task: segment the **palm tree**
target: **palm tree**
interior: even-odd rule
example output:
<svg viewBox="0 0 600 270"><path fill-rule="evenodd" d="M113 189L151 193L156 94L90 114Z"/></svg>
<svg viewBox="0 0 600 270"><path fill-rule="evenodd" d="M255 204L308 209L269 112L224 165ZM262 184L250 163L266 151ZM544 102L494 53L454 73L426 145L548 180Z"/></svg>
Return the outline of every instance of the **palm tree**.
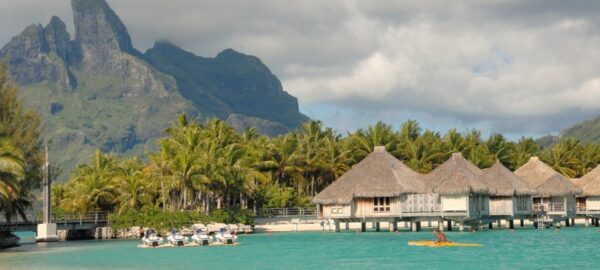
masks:
<svg viewBox="0 0 600 270"><path fill-rule="evenodd" d="M74 212L78 212L82 214L88 211L95 211L102 210L109 211L114 209L114 200L116 196L115 191L116 184L114 180L117 162L113 155L104 154L97 150L91 164L80 165L73 174L64 203L66 209Z"/></svg>
<svg viewBox="0 0 600 270"><path fill-rule="evenodd" d="M531 158L529 157L537 155L540 151L540 147L532 138L528 138L522 137L511 149L508 155L508 166L512 171L520 167L527 162Z"/></svg>
<svg viewBox="0 0 600 270"><path fill-rule="evenodd" d="M143 163L136 157L135 157L122 161L119 165L115 179L117 195L115 199L118 214L122 213L128 209L139 209L142 205L150 200L153 191L147 187L149 187L143 177L142 168L143 170Z"/></svg>
<svg viewBox="0 0 600 270"><path fill-rule="evenodd" d="M542 154L541 159L557 171L564 175L571 177L575 177L577 174L575 167L580 163L576 156L576 152L579 142L575 140L567 139L562 142L556 145Z"/></svg>
<svg viewBox="0 0 600 270"><path fill-rule="evenodd" d="M385 146L386 150L390 152L395 152L396 148L397 140L392 130L392 127L379 121L373 126L369 126L366 131L361 129L350 136L350 144L352 148L353 158L358 161L362 160L366 156L373 151L375 146Z"/></svg>
<svg viewBox="0 0 600 270"><path fill-rule="evenodd" d="M165 182L170 183L171 167L171 163L168 157L164 151L160 151L153 154L149 154L148 157L149 163L143 170L144 177L148 180L149 187L160 187L160 194L159 196L162 201L162 207L163 211L166 211L167 205L167 196L165 192Z"/></svg>
<svg viewBox="0 0 600 270"><path fill-rule="evenodd" d="M10 220L16 213L25 219L25 208L29 205L24 196L28 194L22 194L19 185L24 175L24 164L25 162L20 152L12 145L12 140L2 135L0 138L0 208L7 220Z"/></svg>

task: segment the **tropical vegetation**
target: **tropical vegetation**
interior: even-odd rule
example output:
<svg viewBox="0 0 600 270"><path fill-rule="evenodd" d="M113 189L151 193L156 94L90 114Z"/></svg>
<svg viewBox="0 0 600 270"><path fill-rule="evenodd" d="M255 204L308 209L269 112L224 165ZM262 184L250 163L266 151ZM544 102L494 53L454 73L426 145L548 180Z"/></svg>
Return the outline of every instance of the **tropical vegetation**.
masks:
<svg viewBox="0 0 600 270"><path fill-rule="evenodd" d="M40 120L36 112L24 109L23 103L17 96L18 90L8 79L5 64L0 62L0 213L6 220L11 220L18 216L26 219L26 211L35 197L32 190L40 186L41 174L41 163L39 130Z"/></svg>

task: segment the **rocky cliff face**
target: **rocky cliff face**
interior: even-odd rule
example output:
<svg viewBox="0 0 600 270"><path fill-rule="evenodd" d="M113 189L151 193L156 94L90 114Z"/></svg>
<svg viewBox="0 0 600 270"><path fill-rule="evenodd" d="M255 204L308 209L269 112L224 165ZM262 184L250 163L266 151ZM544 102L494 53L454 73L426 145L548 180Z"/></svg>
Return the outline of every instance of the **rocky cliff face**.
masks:
<svg viewBox="0 0 600 270"><path fill-rule="evenodd" d="M173 76L180 87L179 90L183 96L192 101L199 107L210 109L212 114L225 118L232 114L236 114L259 118L278 123L293 129L297 127L308 118L299 112L297 99L284 91L280 82L262 62L258 58L240 53L231 49L224 50L214 58L200 57L188 52L173 44L166 42L158 42L144 54L145 59L162 72Z"/></svg>
<svg viewBox="0 0 600 270"><path fill-rule="evenodd" d="M54 142L53 154L66 175L77 164L86 161L96 149L126 153L139 154L154 149L157 138L164 136L164 130L179 113L187 113L194 117L205 118L215 116L226 120L239 129L254 126L264 134L277 135L298 127L307 118L299 112L297 100L283 90L279 81L259 59L230 50L225 50L214 58L202 58L166 42L159 43L145 54L141 54L133 46L127 28L104 0L72 0L75 29L75 37L71 39L64 21L53 16L47 26L37 25L29 26L0 50L0 58L7 60L11 78L20 85L26 104L39 110L44 118L44 136Z"/></svg>
<svg viewBox="0 0 600 270"><path fill-rule="evenodd" d="M27 85L42 82L50 82L56 84L56 90L62 91L66 91L70 90L73 82L66 61L69 44L69 37L64 24L59 18L53 17L51 21L45 29L42 25L30 25L19 35L15 37L5 46L0 51L0 57L8 60L9 67L11 78L18 83L22 85Z"/></svg>

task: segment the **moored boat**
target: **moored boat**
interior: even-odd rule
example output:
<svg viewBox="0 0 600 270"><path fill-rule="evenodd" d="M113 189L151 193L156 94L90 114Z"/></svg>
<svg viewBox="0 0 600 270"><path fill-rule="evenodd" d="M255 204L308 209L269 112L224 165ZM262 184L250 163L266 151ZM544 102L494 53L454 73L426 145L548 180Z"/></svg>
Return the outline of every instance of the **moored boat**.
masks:
<svg viewBox="0 0 600 270"><path fill-rule="evenodd" d="M210 236L204 231L200 229L198 229L191 238L192 241L197 244L201 245L206 246L214 242L214 238L211 236Z"/></svg>
<svg viewBox="0 0 600 270"><path fill-rule="evenodd" d="M167 239L167 240L171 245L176 246L183 246L188 243L188 238L184 236L179 232L177 230L173 230L169 235Z"/></svg>
<svg viewBox="0 0 600 270"><path fill-rule="evenodd" d="M228 230L222 229L222 230L217 233L216 232L215 239L219 242L220 242L224 244L228 244L228 245L237 243L237 236L233 234Z"/></svg>
<svg viewBox="0 0 600 270"><path fill-rule="evenodd" d="M142 241L144 245L153 247L157 247L161 245L163 242L163 238L158 236L158 235L154 229L147 229L144 234L144 237L142 237Z"/></svg>

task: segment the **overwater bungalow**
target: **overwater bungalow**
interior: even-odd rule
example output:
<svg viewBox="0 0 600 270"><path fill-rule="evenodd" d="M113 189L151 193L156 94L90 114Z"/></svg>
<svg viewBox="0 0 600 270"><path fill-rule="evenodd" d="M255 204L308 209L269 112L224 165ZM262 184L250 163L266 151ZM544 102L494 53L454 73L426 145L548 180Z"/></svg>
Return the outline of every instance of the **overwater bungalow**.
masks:
<svg viewBox="0 0 600 270"><path fill-rule="evenodd" d="M425 188L422 176L409 168L399 160L387 152L383 146L378 146L366 157L313 198L313 202L317 205L318 217L333 220L338 231L340 222L361 222L364 231L366 222L388 222L392 225L390 229L395 229L398 220L403 217L403 209L411 213L414 209L425 212L427 207L434 209L437 201L432 205L428 204L424 207L420 205L424 200L415 199L414 194L422 194Z"/></svg>
<svg viewBox="0 0 600 270"><path fill-rule="evenodd" d="M525 164L516 170L515 174L531 188L535 189L536 193L533 197L533 214L536 215L536 220L544 222L556 222L562 220L568 220L575 217L576 213L576 201L575 196L581 194L582 190L559 173L543 162L539 158L534 156Z"/></svg>
<svg viewBox="0 0 600 270"><path fill-rule="evenodd" d="M578 214L583 215L587 217L598 218L600 217L600 166L596 167L596 168L589 172L579 179L573 181L577 186L581 188L583 193L577 197L577 208Z"/></svg>
<svg viewBox="0 0 600 270"><path fill-rule="evenodd" d="M431 192L440 196L441 212L441 217L445 219L459 222L461 224L475 223L485 219L489 216L489 187L480 179L484 172L462 156L461 153L453 153L450 159L432 171L426 178Z"/></svg>
<svg viewBox="0 0 600 270"><path fill-rule="evenodd" d="M500 162L496 161L494 165L484 171L481 180L487 184L490 190L489 207L489 215L494 218L499 219L504 219L509 220L512 226L512 220L519 218L522 219L532 214L532 197L536 192L520 179Z"/></svg>

